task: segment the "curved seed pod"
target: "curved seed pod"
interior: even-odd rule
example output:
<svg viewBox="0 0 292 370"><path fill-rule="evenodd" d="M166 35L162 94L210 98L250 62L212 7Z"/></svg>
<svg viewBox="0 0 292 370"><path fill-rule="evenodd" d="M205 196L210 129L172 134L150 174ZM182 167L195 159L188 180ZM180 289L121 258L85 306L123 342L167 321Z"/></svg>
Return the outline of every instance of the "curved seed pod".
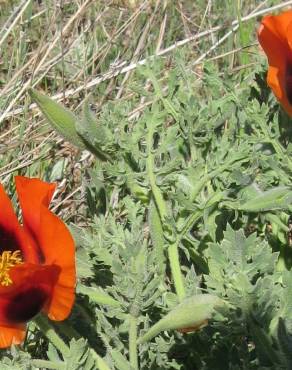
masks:
<svg viewBox="0 0 292 370"><path fill-rule="evenodd" d="M148 332L138 339L138 343L141 344L150 340L162 331L169 330L179 330L184 332L191 328L196 330L206 325L208 319L210 319L219 307L225 305L224 301L216 296L209 294L200 294L188 298L183 301L147 331Z"/></svg>
<svg viewBox="0 0 292 370"><path fill-rule="evenodd" d="M60 104L48 97L40 93L33 89L29 89L28 91L32 99L37 105L41 111L47 119L53 128L67 140L76 146L82 149L86 149L84 143L82 139L77 132L76 126L78 119L74 114L65 108Z"/></svg>

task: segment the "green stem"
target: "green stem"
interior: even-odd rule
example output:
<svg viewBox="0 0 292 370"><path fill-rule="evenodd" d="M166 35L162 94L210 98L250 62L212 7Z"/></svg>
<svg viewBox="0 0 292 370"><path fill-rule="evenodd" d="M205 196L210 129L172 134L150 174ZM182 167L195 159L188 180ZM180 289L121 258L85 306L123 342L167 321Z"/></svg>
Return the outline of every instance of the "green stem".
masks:
<svg viewBox="0 0 292 370"><path fill-rule="evenodd" d="M61 338L55 331L51 326L49 322L44 316L40 315L34 319L34 320L36 324L54 346L62 353L63 357L65 357L70 354L70 350L69 348Z"/></svg>
<svg viewBox="0 0 292 370"><path fill-rule="evenodd" d="M137 370L139 369L138 364L137 345L137 319L134 315L130 315L130 319L129 338L129 356L131 368L131 370Z"/></svg>
<svg viewBox="0 0 292 370"><path fill-rule="evenodd" d="M240 156L231 159L231 160L224 164L220 166L216 169L204 175L195 185L190 195L190 202L194 202L199 193L208 181L209 181L216 177L217 175L230 168L234 162L241 162L246 160L246 156L243 154L242 156L238 155Z"/></svg>
<svg viewBox="0 0 292 370"><path fill-rule="evenodd" d="M157 207L153 197L151 197L148 213L148 217L149 229L152 242L156 255L159 268L159 273L164 276L165 270L165 260L166 260L164 252L166 242L164 236L163 229L161 221Z"/></svg>
<svg viewBox="0 0 292 370"><path fill-rule="evenodd" d="M179 259L178 246L178 242L176 241L177 242L171 244L168 249L168 252L171 270L176 292L180 302L181 301L182 301L185 296L185 292L182 275L180 267Z"/></svg>
<svg viewBox="0 0 292 370"><path fill-rule="evenodd" d="M187 218L185 222L181 228L177 237L177 243L179 243L184 239L188 241L188 239L187 235L192 227L202 216L202 212L198 211L192 214ZM192 256L195 260L197 264L204 273L207 273L208 269L206 261L200 255L197 251L193 250L192 251Z"/></svg>
<svg viewBox="0 0 292 370"><path fill-rule="evenodd" d="M167 209L164 201L163 196L159 188L156 184L156 180L154 172L154 157L152 153L153 139L153 126L151 121L148 126L147 145L147 172L150 184L150 185L154 198L156 204L161 218L163 223L167 215Z"/></svg>
<svg viewBox="0 0 292 370"><path fill-rule="evenodd" d="M156 205L161 219L162 227L167 217L167 208L163 198L163 196L159 188L156 184L156 181L154 171L154 157L152 153L153 141L153 125L151 121L148 126L147 145L147 172L151 188ZM169 246L168 251L169 259L172 273L172 277L174 282L175 287L179 300L183 299L185 295L185 289L184 289L182 273L180 267L178 248L178 242L174 242Z"/></svg>
<svg viewBox="0 0 292 370"><path fill-rule="evenodd" d="M61 363L56 363L51 361L35 359L31 361L31 363L34 367L39 368L51 369L56 370L65 370L66 368L66 366L65 365Z"/></svg>
<svg viewBox="0 0 292 370"><path fill-rule="evenodd" d="M70 349L61 338L55 331L48 320L44 316L40 315L34 319L36 324L39 328L46 336L53 345L62 353L63 357L67 357L70 353ZM97 369L102 370L110 370L109 366L106 363L91 347L89 350L96 363ZM50 369L60 369L62 370L66 368L62 363L58 364L43 360L33 360L36 361L40 361L37 363L43 363L43 367L46 367ZM54 365L56 367L50 367Z"/></svg>
<svg viewBox="0 0 292 370"><path fill-rule="evenodd" d="M92 356L95 361L97 368L97 369L102 370L111 370L109 366L107 364L103 359L103 358L96 353L91 347L90 349L89 349Z"/></svg>
<svg viewBox="0 0 292 370"><path fill-rule="evenodd" d="M164 98L163 92L155 75L152 70L148 67L148 71L150 79L154 88L156 95L160 98L163 103L164 107L168 113L172 115L175 120L178 120L178 114L175 109L170 100L166 98Z"/></svg>
<svg viewBox="0 0 292 370"><path fill-rule="evenodd" d="M179 240L183 239L184 236L188 233L190 229L196 221L198 221L202 215L202 213L200 212L195 212L188 216L188 217L186 221L179 232Z"/></svg>

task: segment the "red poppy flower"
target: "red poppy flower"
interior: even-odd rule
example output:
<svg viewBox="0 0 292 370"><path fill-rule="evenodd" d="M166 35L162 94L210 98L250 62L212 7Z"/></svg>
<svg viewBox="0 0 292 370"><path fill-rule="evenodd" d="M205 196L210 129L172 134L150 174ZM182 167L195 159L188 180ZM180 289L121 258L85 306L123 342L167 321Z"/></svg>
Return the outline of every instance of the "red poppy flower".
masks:
<svg viewBox="0 0 292 370"><path fill-rule="evenodd" d="M38 179L31 179L19 176L15 178L17 193L22 211L23 225L19 224L11 203L1 184L0 187L0 348L8 347L13 344L20 344L25 338L25 323L41 311L47 314L50 319L58 321L63 320L69 315L74 301L75 292L75 259L74 242L70 233L63 222L48 209L50 201L55 189L55 184L46 183Z"/></svg>
<svg viewBox="0 0 292 370"><path fill-rule="evenodd" d="M292 116L292 10L281 13L282 14L276 16L270 15L263 18L261 25L258 31L258 38L261 45L268 58L269 66L267 80L268 85L270 86L278 100L289 115Z"/></svg>

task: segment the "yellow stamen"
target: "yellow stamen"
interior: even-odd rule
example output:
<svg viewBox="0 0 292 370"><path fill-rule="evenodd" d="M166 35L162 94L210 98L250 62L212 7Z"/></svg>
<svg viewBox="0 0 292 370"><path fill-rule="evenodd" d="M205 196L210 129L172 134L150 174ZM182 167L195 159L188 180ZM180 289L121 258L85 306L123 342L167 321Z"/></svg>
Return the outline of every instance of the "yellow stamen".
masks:
<svg viewBox="0 0 292 370"><path fill-rule="evenodd" d="M13 282L10 277L9 274L9 270L13 267L19 264L23 263L21 256L21 251L17 250L13 252L9 251L5 251L1 254L0 255L0 285L4 286L8 286L12 284Z"/></svg>

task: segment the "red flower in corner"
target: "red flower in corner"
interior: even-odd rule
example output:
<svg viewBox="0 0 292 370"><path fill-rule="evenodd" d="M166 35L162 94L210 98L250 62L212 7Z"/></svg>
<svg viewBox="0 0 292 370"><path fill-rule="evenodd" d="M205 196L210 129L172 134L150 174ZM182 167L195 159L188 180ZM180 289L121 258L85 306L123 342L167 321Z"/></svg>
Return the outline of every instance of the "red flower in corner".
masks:
<svg viewBox="0 0 292 370"><path fill-rule="evenodd" d="M75 253L74 242L70 233L63 222L48 209L50 201L55 189L55 184L46 183L38 179L31 179L19 176L15 178L17 192L22 212L23 226L19 224L11 203L1 184L0 187L0 348L8 347L13 344L20 344L25 338L25 323L41 311L47 314L50 319L58 321L63 320L69 315L74 301L75 293Z"/></svg>
<svg viewBox="0 0 292 370"><path fill-rule="evenodd" d="M270 15L263 18L261 25L258 31L258 38L261 45L268 58L269 66L267 80L268 84L283 107L290 116L292 116L292 11L287 11L276 16Z"/></svg>

